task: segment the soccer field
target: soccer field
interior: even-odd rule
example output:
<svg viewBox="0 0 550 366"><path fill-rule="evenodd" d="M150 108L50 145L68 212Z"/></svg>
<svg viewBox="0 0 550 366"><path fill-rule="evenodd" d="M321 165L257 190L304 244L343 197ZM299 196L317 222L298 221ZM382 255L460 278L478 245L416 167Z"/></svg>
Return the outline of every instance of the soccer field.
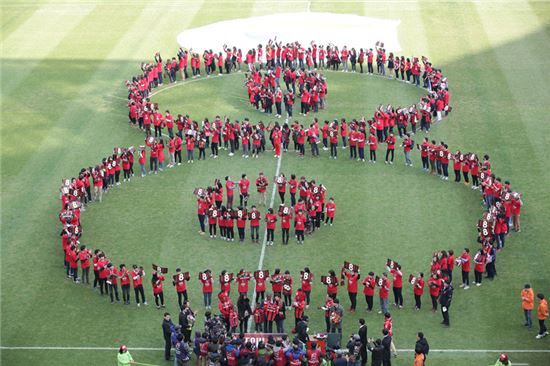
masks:
<svg viewBox="0 0 550 366"><path fill-rule="evenodd" d="M171 58L179 46L175 39L181 31L225 20L294 12L331 12L400 21L396 31L402 55L425 55L449 77L453 112L430 130L429 138L446 141L450 149L490 154L493 170L523 196L522 232L509 234L505 250L498 254L498 278L464 292L458 287L459 271L455 269L455 294L451 311L451 328L441 328L441 314L430 312L430 300L426 290L421 311L414 311L411 286L404 284L405 309L392 311L395 343L400 351L394 365L412 365L416 331L423 331L430 343L429 365L493 365L500 350L509 352L513 364L550 365L550 337L539 340L524 328L519 294L525 283L550 297L550 250L548 246L550 211L550 127L548 120L550 93L550 2L540 1L278 1L138 0L26 1L1 2L1 252L0 364L5 365L115 365L117 347L124 342L137 361L163 366L162 310L112 304L84 285L75 285L65 278L60 240L58 189L61 181L110 153L115 146L142 145L144 133L128 126L125 80L138 72L140 62L150 61L157 50ZM289 269L296 280L301 269L308 265L316 276L309 310L311 331L324 331L322 305L326 288L317 279L331 268L338 273L344 261L360 264L362 273L384 271L387 257L402 264L404 275L428 271L433 250L477 248L475 226L483 209L478 191L422 173L418 151L413 152L414 168L405 168L402 149L397 149L394 166L383 165L384 146L380 146L377 165L349 161L347 150L338 150L338 161L330 160L325 150L319 159L297 157L292 150L276 161L270 151L254 160L221 152L220 158L187 164L144 179L137 178L105 194L102 204L92 203L82 217L84 233L81 241L91 248L103 248L115 263L142 264L148 271L152 262L174 269L179 266L193 274L189 286L192 307L200 311L195 329L202 328L202 297L196 273L210 267L215 275L223 270ZM211 185L214 179L229 175L236 179L246 172L252 181L261 170L271 181L276 171L310 177L324 184L339 206L334 225L308 236L304 245L281 246L279 229L273 247L262 248L263 225L259 244L232 244L198 235L194 188ZM174 113L189 114L198 120L224 114L234 119L269 120L249 106L242 73L157 88L153 100ZM328 106L318 119L369 117L379 104L407 105L417 102L423 91L407 84L372 76L327 72ZM370 337L381 337L382 315L365 312L365 300L360 294L357 313L344 315L344 338L357 331L359 318L366 318ZM177 300L174 288L166 281L167 310L177 315ZM148 274L145 288L149 303L154 304ZM338 293L346 310L350 303L343 288ZM200 49L202 39L190 39L188 46ZM294 317L287 311L286 330L290 330ZM283 25L272 24L274 36ZM416 144L423 138L422 132L414 137ZM310 123L310 117L296 119Z"/></svg>

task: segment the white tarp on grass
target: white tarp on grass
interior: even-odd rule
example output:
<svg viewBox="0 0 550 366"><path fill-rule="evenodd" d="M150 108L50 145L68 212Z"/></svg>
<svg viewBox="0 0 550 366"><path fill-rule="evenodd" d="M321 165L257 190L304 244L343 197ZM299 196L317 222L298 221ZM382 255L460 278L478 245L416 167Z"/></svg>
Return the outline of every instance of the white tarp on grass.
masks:
<svg viewBox="0 0 550 366"><path fill-rule="evenodd" d="M243 55L251 48L255 48L259 44L265 45L268 40L276 38L284 43L298 41L306 48L313 39L318 45L326 45L330 42L342 49L345 44L348 48L355 47L358 52L360 48L373 48L377 41L384 41L385 49L390 52L400 51L397 28L401 21L373 18L350 14L343 14L319 12L299 12L295 13L281 13L270 15L222 21L199 27L182 31L176 38L180 46L197 50L211 49L215 51L220 51L223 44L242 49Z"/></svg>

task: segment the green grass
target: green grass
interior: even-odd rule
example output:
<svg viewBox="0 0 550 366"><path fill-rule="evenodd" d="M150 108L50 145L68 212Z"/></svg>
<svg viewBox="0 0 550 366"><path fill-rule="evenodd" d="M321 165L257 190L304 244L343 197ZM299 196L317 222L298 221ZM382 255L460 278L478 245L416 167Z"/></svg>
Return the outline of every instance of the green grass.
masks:
<svg viewBox="0 0 550 366"><path fill-rule="evenodd" d="M254 6L254 2L178 2L88 3L19 1L2 3L2 72L1 175L1 346L66 346L115 347L122 342L134 347L161 347L160 313L152 308L142 309L113 306L93 292L64 280L57 222L59 180L100 159L115 146L139 145L142 135L127 126L124 102L114 97L126 97L122 82L136 71L139 61L148 60L156 50L173 55L179 30L225 19L258 15L274 9L303 11L302 4L281 2L275 7ZM433 349L548 349L548 340L538 341L523 328L518 292L527 281L538 291L550 294L548 272L547 223L550 218L548 196L550 127L547 123L548 78L550 6L547 2L492 4L452 3L313 3L311 11L339 11L401 20L399 38L406 54L428 54L450 79L454 112L431 132L432 137L445 140L450 147L490 154L497 173L524 194L523 233L510 236L507 248L498 258L499 279L465 293L457 291L451 311L452 329L439 328L440 314L411 311L411 292L405 287L406 309L393 312L397 348L413 348L415 331L424 330ZM395 166L366 166L342 159L347 151L340 151L339 160L296 158L291 152L283 157L281 171L313 177L327 186L338 203L337 223L307 238L305 247L269 247L266 253L264 268L289 268L294 275L307 264L317 276L349 259L361 265L361 269L382 272L387 256L398 259L407 273L426 269L433 249L475 247L475 223L481 212L477 193L420 173L417 155L414 169L405 169L399 150ZM273 177L275 162L268 154L255 161L224 157L183 167L119 187L85 213L83 243L105 249L115 263L161 263L173 269L177 264L190 270L257 268L260 246L212 242L198 235L192 190L224 175L255 174L260 170ZM158 95L157 102L177 113L189 113L197 119L227 113L233 118L249 117L254 121L265 117L247 107L241 76L223 77L171 89ZM378 103L404 104L418 100L416 88L370 77L329 73L329 108L319 118L368 116ZM2 365L113 364L113 351L27 351L2 349ZM496 354L430 354L430 364L487 365L496 359ZM540 365L548 364L548 354L512 354L512 361ZM161 351L132 352L140 362L163 364ZM379 315L366 315L370 335L377 335L382 325ZM360 313L345 316L344 333L355 330ZM322 314L311 307L312 329L322 329ZM192 303L200 308L200 292L195 280L190 287ZM176 313L174 290L167 285L168 310ZM319 304L323 295L322 285L315 282L313 302ZM399 356L396 365L412 364L410 353ZM43 11L42 24L27 23Z"/></svg>

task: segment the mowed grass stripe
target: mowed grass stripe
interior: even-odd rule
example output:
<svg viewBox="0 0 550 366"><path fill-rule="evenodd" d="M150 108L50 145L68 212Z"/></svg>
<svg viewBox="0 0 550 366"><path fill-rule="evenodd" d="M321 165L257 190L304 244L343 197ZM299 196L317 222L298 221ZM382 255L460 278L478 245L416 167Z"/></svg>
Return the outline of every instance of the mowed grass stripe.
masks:
<svg viewBox="0 0 550 366"><path fill-rule="evenodd" d="M531 146L536 147L534 154L542 156L550 156L550 149L548 145L548 136L550 132L550 126L546 123L538 123L536 128L531 128L533 117L541 122L547 115L540 107L546 109L550 94L548 87L550 80L548 73L542 71L547 69L550 52L550 48L539 46L550 44L550 37L542 30L543 26L526 2L521 2L509 8L495 7L495 3L491 5L476 4L480 20L489 41L493 45L499 44L503 34L513 34L519 38L524 34L528 32L531 42L515 42L513 47L506 46L494 47L496 60L505 77L505 81L512 95L513 101L520 116L521 127L518 129L524 132ZM532 159L530 163L536 165L538 171L548 179L550 178L549 164L547 159ZM510 57L511 52L521 57L521 64L511 62ZM526 83L534 93L526 93L524 87ZM499 18L489 15L496 12L500 14ZM508 32L501 32L504 25L508 28Z"/></svg>
<svg viewBox="0 0 550 366"><path fill-rule="evenodd" d="M65 37L70 36L72 30L76 28L93 10L96 6L84 5L80 7L69 7L65 9L61 9L48 5L43 5L3 42L2 47L3 50L2 55L2 59L14 59L33 60L17 73L4 74L2 78L2 93L7 93L26 79L43 58L44 58L62 42ZM42 30L36 33L37 26Z"/></svg>

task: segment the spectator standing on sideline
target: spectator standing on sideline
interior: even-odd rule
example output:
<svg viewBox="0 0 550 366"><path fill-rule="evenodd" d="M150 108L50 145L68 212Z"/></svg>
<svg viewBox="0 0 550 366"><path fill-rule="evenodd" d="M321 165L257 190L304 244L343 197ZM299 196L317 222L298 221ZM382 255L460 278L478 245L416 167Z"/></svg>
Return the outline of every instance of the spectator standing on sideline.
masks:
<svg viewBox="0 0 550 366"><path fill-rule="evenodd" d="M172 329L174 328L174 324L172 322L171 318L170 313L166 312L165 314L164 312L164 318L162 323L163 337L164 335L165 345L165 360L170 360L170 354L172 343L171 344L171 339Z"/></svg>
<svg viewBox="0 0 550 366"><path fill-rule="evenodd" d="M361 366L366 366L368 353L367 350L368 339L367 336L367 326L365 321L366 320L362 318L358 320L360 325L359 327L358 334L360 338L361 344L360 352L361 362Z"/></svg>
<svg viewBox="0 0 550 366"><path fill-rule="evenodd" d="M524 313L525 321L524 325L528 327L529 331L532 327L532 311L534 307L534 294L533 290L529 284L525 284L524 288L521 292L522 306Z"/></svg>
<svg viewBox="0 0 550 366"><path fill-rule="evenodd" d="M388 329L383 329L383 335L384 335L381 343L383 347L382 358L382 365L385 366L391 366L391 350L392 338L389 334L389 333Z"/></svg>
<svg viewBox="0 0 550 366"><path fill-rule="evenodd" d="M439 301L441 308L443 319L442 324L447 327L451 326L450 325L449 314L449 308L451 304L453 292L453 288L451 284L446 280L440 296Z"/></svg>
<svg viewBox="0 0 550 366"><path fill-rule="evenodd" d="M535 338L540 339L548 335L549 333L545 324L545 320L549 315L548 309L548 305L547 301L542 293L538 293L537 298L539 299L539 303L537 311L537 315L539 322L539 333Z"/></svg>
<svg viewBox="0 0 550 366"><path fill-rule="evenodd" d="M423 332L418 332L417 335L415 347L415 352L418 353L417 351L421 351L419 352L424 356L422 359L422 365L424 364L426 357L429 352L429 345L427 340L424 336ZM416 359L415 357L415 361L416 363Z"/></svg>

